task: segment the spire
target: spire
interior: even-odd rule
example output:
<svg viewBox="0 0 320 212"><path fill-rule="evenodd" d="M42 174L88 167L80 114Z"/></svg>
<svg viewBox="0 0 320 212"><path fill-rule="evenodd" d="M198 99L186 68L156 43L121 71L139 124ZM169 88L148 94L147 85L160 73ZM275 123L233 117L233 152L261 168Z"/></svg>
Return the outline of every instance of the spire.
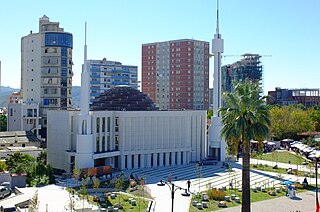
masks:
<svg viewBox="0 0 320 212"><path fill-rule="evenodd" d="M219 32L219 0L217 0L217 12L216 16L217 14L216 21L216 33L218 36Z"/></svg>
<svg viewBox="0 0 320 212"><path fill-rule="evenodd" d="M87 62L87 41L86 43L87 37L87 22L85 22L85 37L84 52L84 62L85 66ZM83 70L83 71L87 71L85 67Z"/></svg>

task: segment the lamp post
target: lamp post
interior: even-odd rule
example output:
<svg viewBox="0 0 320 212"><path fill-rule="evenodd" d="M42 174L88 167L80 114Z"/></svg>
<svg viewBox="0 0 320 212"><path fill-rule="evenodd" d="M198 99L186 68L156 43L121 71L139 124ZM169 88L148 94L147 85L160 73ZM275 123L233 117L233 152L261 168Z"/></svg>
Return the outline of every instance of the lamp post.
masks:
<svg viewBox="0 0 320 212"><path fill-rule="evenodd" d="M171 194L171 204L172 202L171 208L171 212L175 211L174 210L174 195L176 191L176 190L180 189L178 190L184 189L180 187L175 185L174 183L170 182L168 182L161 180L159 184L157 185L159 186L163 186L165 184L169 187Z"/></svg>
<svg viewBox="0 0 320 212"><path fill-rule="evenodd" d="M318 193L318 179L317 181L318 173L318 164L317 166L318 162L318 158L320 157L315 157L316 162L315 166L315 170L316 184L316 212L319 212L319 208Z"/></svg>

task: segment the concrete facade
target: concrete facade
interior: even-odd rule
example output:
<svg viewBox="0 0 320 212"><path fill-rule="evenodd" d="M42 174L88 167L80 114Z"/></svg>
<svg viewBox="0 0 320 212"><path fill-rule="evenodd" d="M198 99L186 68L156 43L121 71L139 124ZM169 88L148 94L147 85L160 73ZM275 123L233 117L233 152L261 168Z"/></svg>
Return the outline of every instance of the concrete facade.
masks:
<svg viewBox="0 0 320 212"><path fill-rule="evenodd" d="M207 149L206 140L206 111L90 111L91 123L92 132L82 136L79 132L78 126L79 118L79 111L48 111L48 117L49 123L54 123L48 125L48 162L53 168L63 170L70 172L75 165L80 168L85 168L109 165L117 169L132 169L149 167L168 166L187 164L194 161L198 161L205 158Z"/></svg>
<svg viewBox="0 0 320 212"><path fill-rule="evenodd" d="M10 103L8 104L7 125L7 130L10 131L31 131L37 136L40 138L39 131L41 129L40 120L41 118L39 112L39 104L37 103L25 103L19 102L21 103Z"/></svg>
<svg viewBox="0 0 320 212"><path fill-rule="evenodd" d="M207 110L209 107L209 42L201 41L190 39L183 39L179 40L151 43L142 45L142 91L145 93L156 103L160 110L179 109L184 109Z"/></svg>
<svg viewBox="0 0 320 212"><path fill-rule="evenodd" d="M46 132L47 120L46 118L47 110L52 109L62 109L64 110L72 108L71 96L72 84L72 75L73 77L72 67L73 63L72 58L73 38L71 33L64 32L64 29L59 27L59 22L50 22L48 17L44 15L43 17L39 19L39 33L34 33L31 31L29 35L22 37L21 42L21 91L22 101L26 103L35 103L39 104L40 116L42 117L40 121L42 126L41 134L45 138Z"/></svg>
<svg viewBox="0 0 320 212"><path fill-rule="evenodd" d="M115 61L109 61L105 58L102 60L88 60L88 64L90 68L89 70L90 74L90 97L91 99L98 96L103 92L118 85L126 85L138 89L138 85L137 76L138 68L137 66L125 65L119 62Z"/></svg>

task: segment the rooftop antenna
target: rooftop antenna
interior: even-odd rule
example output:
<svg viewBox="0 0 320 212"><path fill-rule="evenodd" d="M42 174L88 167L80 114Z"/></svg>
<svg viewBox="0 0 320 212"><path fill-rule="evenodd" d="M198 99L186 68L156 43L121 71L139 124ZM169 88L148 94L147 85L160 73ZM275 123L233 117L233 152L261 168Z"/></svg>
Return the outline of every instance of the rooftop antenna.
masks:
<svg viewBox="0 0 320 212"><path fill-rule="evenodd" d="M219 34L219 0L217 0L217 12L216 16L217 14L216 21L216 34Z"/></svg>
<svg viewBox="0 0 320 212"><path fill-rule="evenodd" d="M87 39L87 22L85 22L85 38L84 53L84 64L86 64L87 58L87 41L86 43ZM84 71L87 69L83 69Z"/></svg>

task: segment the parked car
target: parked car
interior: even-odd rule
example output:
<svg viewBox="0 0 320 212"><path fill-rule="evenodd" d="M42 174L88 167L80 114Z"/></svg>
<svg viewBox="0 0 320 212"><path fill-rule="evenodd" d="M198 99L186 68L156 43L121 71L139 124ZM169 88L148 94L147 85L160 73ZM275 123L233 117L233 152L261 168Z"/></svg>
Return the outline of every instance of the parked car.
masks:
<svg viewBox="0 0 320 212"><path fill-rule="evenodd" d="M202 161L198 161L197 164L201 166L208 165L215 165L219 162L215 160L200 160Z"/></svg>
<svg viewBox="0 0 320 212"><path fill-rule="evenodd" d="M6 187L7 186L0 186L0 197L1 199L7 196L11 195L11 189Z"/></svg>

